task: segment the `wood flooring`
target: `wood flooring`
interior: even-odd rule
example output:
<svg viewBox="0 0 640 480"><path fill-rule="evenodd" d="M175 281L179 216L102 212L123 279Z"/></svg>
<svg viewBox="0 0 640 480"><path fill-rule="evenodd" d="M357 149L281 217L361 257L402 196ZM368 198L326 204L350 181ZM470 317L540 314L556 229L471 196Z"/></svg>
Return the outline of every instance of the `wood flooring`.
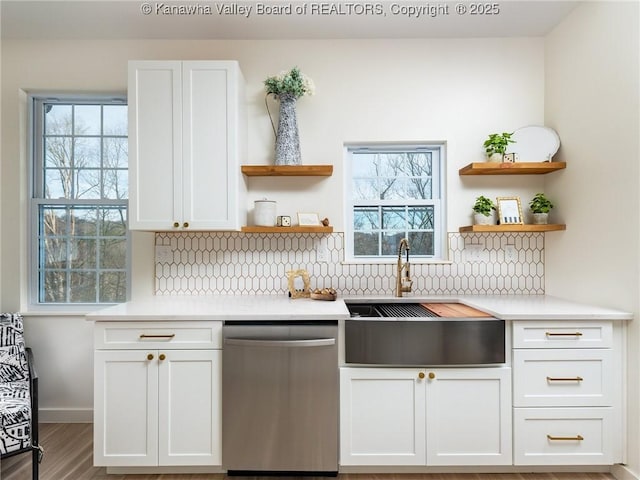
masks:
<svg viewBox="0 0 640 480"><path fill-rule="evenodd" d="M182 475L171 474L155 475L107 475L105 468L93 466L92 424L42 424L40 428L40 442L45 449L45 455L40 467L40 480L210 480L223 477L220 475L206 475L202 474ZM614 480L613 476L603 473L523 473L519 474L405 474L401 475L389 474L340 474L337 480ZM0 480L31 480L31 454L23 454L3 460L0 466ZM229 477L233 480L256 480L260 477ZM267 479L274 480L274 476Z"/></svg>

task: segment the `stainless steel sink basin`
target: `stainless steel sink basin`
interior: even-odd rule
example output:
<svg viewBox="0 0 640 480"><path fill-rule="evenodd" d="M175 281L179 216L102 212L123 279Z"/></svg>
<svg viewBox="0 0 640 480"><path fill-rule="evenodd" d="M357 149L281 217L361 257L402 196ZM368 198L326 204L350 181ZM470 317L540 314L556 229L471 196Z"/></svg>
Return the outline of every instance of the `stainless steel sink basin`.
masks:
<svg viewBox="0 0 640 480"><path fill-rule="evenodd" d="M443 318L418 303L386 302L383 303L346 303L352 317L345 322L345 360L347 364L402 366L491 365L505 363L505 321L490 317Z"/></svg>

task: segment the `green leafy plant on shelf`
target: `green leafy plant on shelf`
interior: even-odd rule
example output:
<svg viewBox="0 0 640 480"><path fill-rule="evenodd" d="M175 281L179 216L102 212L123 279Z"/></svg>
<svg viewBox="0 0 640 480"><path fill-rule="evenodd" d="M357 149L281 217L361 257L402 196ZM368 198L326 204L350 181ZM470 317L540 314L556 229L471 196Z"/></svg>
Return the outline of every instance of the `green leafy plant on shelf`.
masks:
<svg viewBox="0 0 640 480"><path fill-rule="evenodd" d="M478 196L473 207L473 212L489 217L496 208L494 202L490 199L484 196Z"/></svg>
<svg viewBox="0 0 640 480"><path fill-rule="evenodd" d="M511 138L514 132L509 133L504 131L502 134L496 133L490 134L483 144L486 153L489 157L495 154L505 155L508 145L512 143L517 143L513 140Z"/></svg>
<svg viewBox="0 0 640 480"><path fill-rule="evenodd" d="M549 213L554 206L550 200L542 193L537 193L530 202L529 205L532 213Z"/></svg>

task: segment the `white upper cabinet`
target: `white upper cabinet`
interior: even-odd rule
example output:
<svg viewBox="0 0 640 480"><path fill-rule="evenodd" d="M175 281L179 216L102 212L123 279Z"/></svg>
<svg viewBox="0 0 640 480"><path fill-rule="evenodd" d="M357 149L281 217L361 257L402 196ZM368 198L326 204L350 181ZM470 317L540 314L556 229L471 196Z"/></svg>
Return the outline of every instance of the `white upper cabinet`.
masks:
<svg viewBox="0 0 640 480"><path fill-rule="evenodd" d="M158 231L211 230L238 230L246 222L245 203L246 186L239 167L246 156L246 106L243 76L236 61L132 61L129 65L129 128L130 202L129 223L130 229Z"/></svg>

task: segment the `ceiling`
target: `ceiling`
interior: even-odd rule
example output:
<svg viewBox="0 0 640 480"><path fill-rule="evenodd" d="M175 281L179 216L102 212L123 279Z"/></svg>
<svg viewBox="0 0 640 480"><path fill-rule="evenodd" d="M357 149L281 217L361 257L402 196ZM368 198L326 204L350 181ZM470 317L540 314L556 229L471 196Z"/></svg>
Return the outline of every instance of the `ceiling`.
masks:
<svg viewBox="0 0 640 480"><path fill-rule="evenodd" d="M465 0L458 2L432 2L408 0L337 0L265 0L261 2L228 0L209 1L139 0L41 0L0 0L1 38L6 39L267 39L396 38L517 37L544 36L549 32L578 5L580 1L506 0L496 2L499 14L472 15L468 12L476 5L491 5L491 3L473 4ZM258 11L258 5L286 8L282 14L266 14ZM458 14L455 7L461 4L468 10L466 14ZM362 13L366 9L380 9L380 13L372 15ZM180 14L179 9L190 9L196 14ZM296 9L307 8L306 13L296 14ZM231 9L227 14L218 11L224 7ZM148 14L142 13L147 7L152 11ZM416 17L421 7L426 10ZM414 16L406 15L410 10ZM292 13L286 11L289 5ZM246 15L241 10L249 11Z"/></svg>

